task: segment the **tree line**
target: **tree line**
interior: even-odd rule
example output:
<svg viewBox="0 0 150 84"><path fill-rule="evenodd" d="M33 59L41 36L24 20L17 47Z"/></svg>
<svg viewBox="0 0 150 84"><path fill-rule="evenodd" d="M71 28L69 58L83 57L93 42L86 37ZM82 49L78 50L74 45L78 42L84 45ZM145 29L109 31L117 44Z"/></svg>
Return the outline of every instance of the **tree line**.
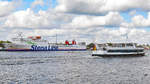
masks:
<svg viewBox="0 0 150 84"><path fill-rule="evenodd" d="M0 47L4 47L4 43L13 43L9 41L0 41Z"/></svg>

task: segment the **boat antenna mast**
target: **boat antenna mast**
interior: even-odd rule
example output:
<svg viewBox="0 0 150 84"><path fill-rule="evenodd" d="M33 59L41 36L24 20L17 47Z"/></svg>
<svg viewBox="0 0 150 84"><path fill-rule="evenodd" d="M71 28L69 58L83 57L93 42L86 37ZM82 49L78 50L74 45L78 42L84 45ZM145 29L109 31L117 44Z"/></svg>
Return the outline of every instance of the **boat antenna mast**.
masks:
<svg viewBox="0 0 150 84"><path fill-rule="evenodd" d="M125 34L126 40L127 43L128 41L128 33Z"/></svg>

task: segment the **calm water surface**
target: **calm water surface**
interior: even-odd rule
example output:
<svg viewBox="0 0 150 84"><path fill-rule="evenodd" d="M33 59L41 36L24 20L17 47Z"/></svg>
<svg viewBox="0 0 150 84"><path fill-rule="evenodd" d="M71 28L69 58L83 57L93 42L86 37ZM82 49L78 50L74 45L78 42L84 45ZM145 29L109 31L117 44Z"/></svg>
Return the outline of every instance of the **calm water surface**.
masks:
<svg viewBox="0 0 150 84"><path fill-rule="evenodd" d="M142 57L92 57L89 52L0 52L0 84L150 84L150 55L147 55ZM150 52L146 53L149 54Z"/></svg>

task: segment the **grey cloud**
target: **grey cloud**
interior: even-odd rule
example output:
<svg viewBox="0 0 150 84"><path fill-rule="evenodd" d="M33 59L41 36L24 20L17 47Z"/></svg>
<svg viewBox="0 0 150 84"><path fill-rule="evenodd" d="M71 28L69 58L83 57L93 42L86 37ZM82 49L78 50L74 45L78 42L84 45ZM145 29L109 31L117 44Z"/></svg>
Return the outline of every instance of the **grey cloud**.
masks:
<svg viewBox="0 0 150 84"><path fill-rule="evenodd" d="M107 13L111 11L127 11L133 9L137 9L146 10L144 11L150 10L150 0L143 0L145 1L141 0L58 0L58 6L56 6L55 10L61 12L77 13L78 14L102 14L102 15Z"/></svg>

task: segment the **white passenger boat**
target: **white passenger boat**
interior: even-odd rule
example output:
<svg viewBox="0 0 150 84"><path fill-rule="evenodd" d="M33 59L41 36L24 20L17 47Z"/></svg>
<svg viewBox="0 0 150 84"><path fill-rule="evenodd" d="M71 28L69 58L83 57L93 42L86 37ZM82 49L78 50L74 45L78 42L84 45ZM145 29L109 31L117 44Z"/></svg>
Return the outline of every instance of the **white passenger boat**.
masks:
<svg viewBox="0 0 150 84"><path fill-rule="evenodd" d="M92 56L144 56L145 55L144 48L138 47L136 47L136 43L114 43L110 44L98 44L100 45L96 44L95 45L94 51L92 51Z"/></svg>

